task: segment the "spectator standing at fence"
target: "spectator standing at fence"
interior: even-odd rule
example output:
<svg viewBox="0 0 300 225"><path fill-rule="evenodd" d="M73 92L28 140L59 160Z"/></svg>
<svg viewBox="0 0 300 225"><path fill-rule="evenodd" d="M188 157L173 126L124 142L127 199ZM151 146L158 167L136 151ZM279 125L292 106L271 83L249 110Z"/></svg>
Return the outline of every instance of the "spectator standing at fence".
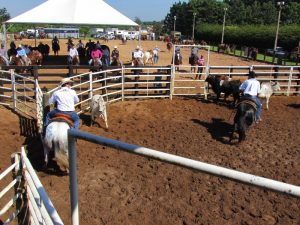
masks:
<svg viewBox="0 0 300 225"><path fill-rule="evenodd" d="M248 76L248 80L242 83L239 89L243 92L244 96L249 98L253 100L255 103L257 107L257 109L255 117L256 117L255 119L257 123L260 121L261 121L261 117L262 105L258 97L258 95L260 91L260 83L256 78L256 74L254 71L250 71Z"/></svg>
<svg viewBox="0 0 300 225"><path fill-rule="evenodd" d="M76 93L73 89L71 89L73 82L70 78L65 78L63 79L62 79L60 84L61 88L54 92L50 99L49 100L49 104L53 104L57 107L56 108L48 113L45 119L44 130L43 134L45 135L45 131L47 126L52 118L54 118L56 114L60 113L62 114L69 115L72 119L74 123L74 127L75 129L79 129L80 120L76 112L75 111L75 104L79 102L79 99Z"/></svg>
<svg viewBox="0 0 300 225"><path fill-rule="evenodd" d="M4 44L1 44L0 52L0 56L4 61L7 66L9 65L8 54L7 56L7 51L4 47Z"/></svg>
<svg viewBox="0 0 300 225"><path fill-rule="evenodd" d="M203 55L201 55L198 59L197 64L198 62L198 68L196 76L196 79L201 79L201 77L203 70L203 66L205 66L205 60Z"/></svg>
<svg viewBox="0 0 300 225"><path fill-rule="evenodd" d="M158 63L159 58L159 54L160 50L156 45L155 48L153 50L153 62L154 64Z"/></svg>

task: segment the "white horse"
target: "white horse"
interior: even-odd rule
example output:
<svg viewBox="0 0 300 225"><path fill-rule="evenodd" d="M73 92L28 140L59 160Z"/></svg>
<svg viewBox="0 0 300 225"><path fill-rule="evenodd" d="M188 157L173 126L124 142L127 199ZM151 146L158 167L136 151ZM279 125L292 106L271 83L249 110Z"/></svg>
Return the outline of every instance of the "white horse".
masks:
<svg viewBox="0 0 300 225"><path fill-rule="evenodd" d="M92 126L94 121L95 121L95 117L99 115L105 122L106 128L107 129L108 129L107 116L106 107L106 103L101 95L98 94L93 96L90 102L91 116L91 122L90 126Z"/></svg>
<svg viewBox="0 0 300 225"><path fill-rule="evenodd" d="M46 134L43 140L44 153L45 161L46 166L47 166L49 159L49 155L50 151L54 151L54 159L57 163L60 168L65 170L67 172L69 171L68 152L68 141L67 132L70 128L67 122L56 122L56 121L49 124L46 129Z"/></svg>
<svg viewBox="0 0 300 225"><path fill-rule="evenodd" d="M261 84L261 89L259 95L260 98L266 98L266 105L267 111L269 108L269 102L270 98L274 92L279 91L280 91L280 86L279 82L274 82L270 81L272 82L265 82Z"/></svg>
<svg viewBox="0 0 300 225"><path fill-rule="evenodd" d="M147 62L151 62L151 64L154 64L153 57L154 55L152 50L148 50L150 51L145 51L144 54L144 63L145 65L149 63Z"/></svg>

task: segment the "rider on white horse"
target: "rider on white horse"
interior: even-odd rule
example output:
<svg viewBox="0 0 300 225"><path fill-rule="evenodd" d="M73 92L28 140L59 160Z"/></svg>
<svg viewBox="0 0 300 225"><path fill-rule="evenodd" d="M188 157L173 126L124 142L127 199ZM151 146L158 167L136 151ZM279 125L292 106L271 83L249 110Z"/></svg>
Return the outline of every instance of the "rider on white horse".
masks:
<svg viewBox="0 0 300 225"><path fill-rule="evenodd" d="M75 111L75 104L79 102L79 99L75 91L71 89L72 84L73 82L70 78L65 78L61 80L61 85L60 83L61 88L54 92L50 99L49 100L49 104L53 104L56 105L56 108L48 113L46 117L44 127L46 128L50 121L50 119L54 118L56 114L61 113L59 114L64 114L70 116L74 123L74 128L79 130L79 126L80 120L76 112Z"/></svg>

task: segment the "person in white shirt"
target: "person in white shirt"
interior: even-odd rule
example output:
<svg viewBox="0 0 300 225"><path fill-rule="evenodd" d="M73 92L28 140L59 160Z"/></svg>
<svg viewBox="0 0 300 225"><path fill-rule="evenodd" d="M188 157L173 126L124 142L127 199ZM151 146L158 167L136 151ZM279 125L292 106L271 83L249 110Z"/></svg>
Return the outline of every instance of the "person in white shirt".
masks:
<svg viewBox="0 0 300 225"><path fill-rule="evenodd" d="M1 44L0 53L0 57L2 57L7 67L9 64L9 62L7 52L5 48L4 49L4 44Z"/></svg>
<svg viewBox="0 0 300 225"><path fill-rule="evenodd" d="M71 44L71 48L69 49L68 62L70 64L72 64L74 58L77 57L78 63L79 61L79 55L77 50L74 45L75 44Z"/></svg>
<svg viewBox="0 0 300 225"><path fill-rule="evenodd" d="M79 102L79 99L76 93L71 87L73 82L70 78L65 78L61 80L61 85L60 83L61 88L54 92L50 99L49 100L49 104L53 104L56 105L56 108L48 113L45 120L44 129L49 124L50 120L50 119L54 118L57 113L65 114L70 116L72 119L74 123L74 128L79 130L79 126L80 120L76 112L75 111L75 104Z"/></svg>
<svg viewBox="0 0 300 225"><path fill-rule="evenodd" d="M239 89L241 90L246 98L250 98L251 99L255 102L257 107L256 118L256 122L261 121L261 117L262 105L258 97L258 95L260 92L260 83L256 78L256 74L254 71L250 71L248 76L248 80L242 83Z"/></svg>
<svg viewBox="0 0 300 225"><path fill-rule="evenodd" d="M138 45L133 53L133 59L135 60L139 60L143 65L143 60L144 54L142 50L141 50L139 46Z"/></svg>
<svg viewBox="0 0 300 225"><path fill-rule="evenodd" d="M156 64L157 63L159 59L159 55L157 54L161 51L160 50L156 45L155 48L153 50L153 63Z"/></svg>

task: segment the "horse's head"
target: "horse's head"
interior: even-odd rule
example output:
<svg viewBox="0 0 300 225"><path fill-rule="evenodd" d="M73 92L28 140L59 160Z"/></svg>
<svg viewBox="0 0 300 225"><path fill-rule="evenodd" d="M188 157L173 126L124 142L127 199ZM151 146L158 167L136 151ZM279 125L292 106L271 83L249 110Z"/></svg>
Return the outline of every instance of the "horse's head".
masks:
<svg viewBox="0 0 300 225"><path fill-rule="evenodd" d="M143 66L143 62L142 58L135 58L133 61L133 65L136 67Z"/></svg>
<svg viewBox="0 0 300 225"><path fill-rule="evenodd" d="M20 58L15 55L12 55L10 58L10 64L13 65L21 66L22 64L22 62Z"/></svg>

